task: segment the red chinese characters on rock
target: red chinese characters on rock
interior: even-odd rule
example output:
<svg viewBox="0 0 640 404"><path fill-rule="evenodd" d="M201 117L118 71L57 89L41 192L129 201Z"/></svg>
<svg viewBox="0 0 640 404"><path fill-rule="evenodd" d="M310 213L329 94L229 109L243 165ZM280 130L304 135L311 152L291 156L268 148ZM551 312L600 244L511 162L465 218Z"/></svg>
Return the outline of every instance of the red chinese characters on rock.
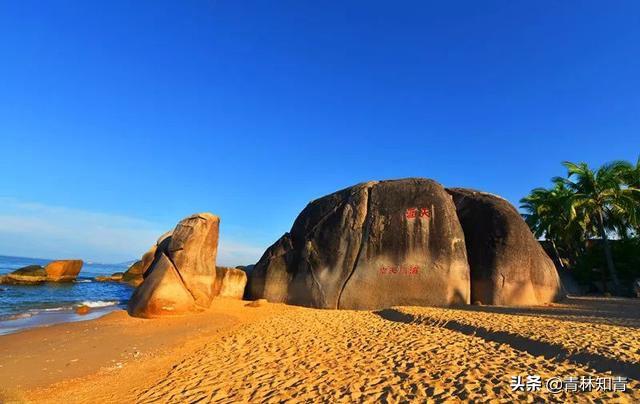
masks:
<svg viewBox="0 0 640 404"><path fill-rule="evenodd" d="M419 267L417 265L405 266L407 265L391 266L383 266L379 268L379 275L418 275L419 271Z"/></svg>
<svg viewBox="0 0 640 404"><path fill-rule="evenodd" d="M423 218L430 218L431 216L431 211L427 208L424 207L420 208L415 207L411 208L407 208L405 212L405 217L408 219L414 219L418 217Z"/></svg>

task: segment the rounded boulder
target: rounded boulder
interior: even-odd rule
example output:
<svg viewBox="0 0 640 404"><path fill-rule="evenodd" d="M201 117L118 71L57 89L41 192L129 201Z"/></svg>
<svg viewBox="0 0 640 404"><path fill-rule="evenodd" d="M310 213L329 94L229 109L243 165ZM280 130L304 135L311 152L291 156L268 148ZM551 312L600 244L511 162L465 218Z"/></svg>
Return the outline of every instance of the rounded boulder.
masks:
<svg viewBox="0 0 640 404"><path fill-rule="evenodd" d="M513 205L501 197L488 193L462 188L446 189L452 195L465 237L470 268L471 282L471 299L483 304L516 306L525 305L538 305L554 301L562 296L560 279L553 263Z"/></svg>
<svg viewBox="0 0 640 404"><path fill-rule="evenodd" d="M452 199L442 186L433 180L412 178L408 179L363 183L323 197L310 203L295 220L291 230L266 251L251 273L247 294L252 299L266 298L270 301L322 308L359 309L375 309L399 305L448 305L469 303L470 296L469 271L463 234Z"/></svg>

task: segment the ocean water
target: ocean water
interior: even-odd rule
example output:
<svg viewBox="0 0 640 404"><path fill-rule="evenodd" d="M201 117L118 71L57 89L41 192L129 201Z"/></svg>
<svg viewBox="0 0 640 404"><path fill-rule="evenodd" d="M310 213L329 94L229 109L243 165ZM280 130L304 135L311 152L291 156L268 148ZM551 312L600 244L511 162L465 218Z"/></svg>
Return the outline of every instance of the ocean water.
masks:
<svg viewBox="0 0 640 404"><path fill-rule="evenodd" d="M114 264L102 264L85 262L79 275L75 282L69 283L45 283L37 285L12 285L0 284L0 335L17 331L27 328L65 322L85 320L98 317L116 309L125 307L134 288L127 284L111 282L94 282L93 277L100 275L105 275L125 271L130 263ZM0 256L0 274L5 274L21 267L34 264L44 265L51 260L33 258ZM75 314L74 308L82 303L93 308L89 315L81 316Z"/></svg>

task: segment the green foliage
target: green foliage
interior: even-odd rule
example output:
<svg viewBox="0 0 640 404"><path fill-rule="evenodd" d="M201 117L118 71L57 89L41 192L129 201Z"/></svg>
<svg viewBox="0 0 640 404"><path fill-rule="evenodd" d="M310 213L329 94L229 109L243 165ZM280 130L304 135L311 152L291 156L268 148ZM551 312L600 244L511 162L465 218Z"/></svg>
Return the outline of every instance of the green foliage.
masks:
<svg viewBox="0 0 640 404"><path fill-rule="evenodd" d="M625 284L630 283L633 278L638 276L638 263L635 257L640 256L640 246L637 239L640 234L640 157L635 165L625 161L616 161L605 164L596 170L592 170L586 163L563 162L568 172L566 176L553 178L553 188L536 188L526 197L521 200L521 208L524 212L523 216L535 235L549 240L558 262L568 263L579 272L579 278L586 282L593 281L593 276L610 279L613 283L616 292L623 293ZM600 272L594 272L592 268L598 268ZM599 255L594 255L594 251L598 251Z"/></svg>
<svg viewBox="0 0 640 404"><path fill-rule="evenodd" d="M632 280L640 278L640 238L630 238L628 239L613 240L612 245L613 255L615 258L615 263L621 280L627 281L627 286ZM606 269L606 262L603 247L601 243L592 243L578 259L573 270L578 281L583 284L602 284L602 271ZM610 279L605 272L605 279L610 282Z"/></svg>

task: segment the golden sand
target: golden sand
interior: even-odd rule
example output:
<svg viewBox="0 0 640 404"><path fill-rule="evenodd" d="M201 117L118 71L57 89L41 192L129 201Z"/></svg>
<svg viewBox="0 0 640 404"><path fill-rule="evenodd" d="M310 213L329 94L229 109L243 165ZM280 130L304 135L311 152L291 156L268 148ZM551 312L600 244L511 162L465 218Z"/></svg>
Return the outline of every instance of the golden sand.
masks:
<svg viewBox="0 0 640 404"><path fill-rule="evenodd" d="M97 320L53 326L0 337L0 381L6 400L41 402L315 402L436 402L453 400L491 402L537 401L588 402L604 399L620 402L640 402L640 302L622 299L572 299L563 304L531 308L510 308L471 306L454 309L413 307L400 307L378 311L339 311L310 309L276 304L247 307L245 302L216 298L214 308L205 313L181 318L146 320L131 318L121 311ZM614 377L618 374L630 378L625 391L548 393L543 382L552 377ZM541 375L543 384L539 391L511 391L511 376Z"/></svg>

